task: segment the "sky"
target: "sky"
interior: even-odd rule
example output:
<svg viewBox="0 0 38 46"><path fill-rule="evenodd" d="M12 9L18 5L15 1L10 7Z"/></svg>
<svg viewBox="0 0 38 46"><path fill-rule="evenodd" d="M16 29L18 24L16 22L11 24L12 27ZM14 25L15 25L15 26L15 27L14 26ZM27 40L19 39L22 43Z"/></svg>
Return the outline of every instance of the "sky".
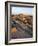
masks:
<svg viewBox="0 0 38 46"><path fill-rule="evenodd" d="M28 14L32 14L32 8L24 7L12 7L11 10L11 14L17 14L21 13Z"/></svg>

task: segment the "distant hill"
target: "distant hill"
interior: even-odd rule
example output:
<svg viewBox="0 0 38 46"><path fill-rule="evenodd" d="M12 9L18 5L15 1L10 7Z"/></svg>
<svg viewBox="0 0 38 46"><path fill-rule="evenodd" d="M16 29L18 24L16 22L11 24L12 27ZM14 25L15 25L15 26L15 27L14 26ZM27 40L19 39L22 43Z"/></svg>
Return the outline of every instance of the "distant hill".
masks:
<svg viewBox="0 0 38 46"><path fill-rule="evenodd" d="M11 18L13 20L17 20L24 23L25 24L32 26L33 24L33 16L28 14L24 14L20 13L22 14L12 15Z"/></svg>

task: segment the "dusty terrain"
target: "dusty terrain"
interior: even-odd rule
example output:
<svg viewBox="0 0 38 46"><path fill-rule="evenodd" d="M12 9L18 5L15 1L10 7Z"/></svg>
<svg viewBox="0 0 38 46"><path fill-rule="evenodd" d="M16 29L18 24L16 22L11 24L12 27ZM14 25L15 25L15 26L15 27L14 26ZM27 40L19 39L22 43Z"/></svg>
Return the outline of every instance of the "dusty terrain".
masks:
<svg viewBox="0 0 38 46"><path fill-rule="evenodd" d="M33 19L32 15L19 14L17 15L11 15L11 38L27 38L32 37L33 33L32 35L33 29Z"/></svg>

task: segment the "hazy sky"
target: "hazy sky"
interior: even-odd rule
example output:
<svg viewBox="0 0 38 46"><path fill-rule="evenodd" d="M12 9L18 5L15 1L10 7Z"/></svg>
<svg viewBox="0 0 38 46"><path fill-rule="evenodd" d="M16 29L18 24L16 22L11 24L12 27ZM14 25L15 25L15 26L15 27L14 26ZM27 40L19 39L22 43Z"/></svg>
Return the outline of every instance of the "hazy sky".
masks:
<svg viewBox="0 0 38 46"><path fill-rule="evenodd" d="M10 13L15 14L24 13L28 14L32 14L32 8L24 7L12 7L11 11L13 11Z"/></svg>

